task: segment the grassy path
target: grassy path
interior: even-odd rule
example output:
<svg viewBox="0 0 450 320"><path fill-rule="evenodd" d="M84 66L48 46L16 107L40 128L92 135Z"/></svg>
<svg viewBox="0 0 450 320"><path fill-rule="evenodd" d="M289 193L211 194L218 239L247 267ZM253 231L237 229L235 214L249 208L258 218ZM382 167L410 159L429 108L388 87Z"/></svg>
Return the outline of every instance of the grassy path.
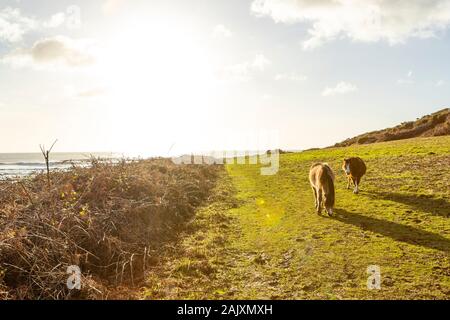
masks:
<svg viewBox="0 0 450 320"><path fill-rule="evenodd" d="M320 150L281 155L279 173L273 176L261 176L258 166L246 165L229 165L210 205L201 209L190 230L147 286L144 293L146 298L176 298L323 299L450 298L450 137L407 140L354 147ZM327 161L337 173L337 200L335 217L318 216L314 211L313 199L307 176L310 165L316 161ZM361 185L361 192L358 196L346 189L346 180L340 169L342 158L357 154L367 161L368 172ZM366 285L368 276L366 270L369 265L380 265L382 278L381 290L368 290ZM164 279L155 276L162 273Z"/></svg>

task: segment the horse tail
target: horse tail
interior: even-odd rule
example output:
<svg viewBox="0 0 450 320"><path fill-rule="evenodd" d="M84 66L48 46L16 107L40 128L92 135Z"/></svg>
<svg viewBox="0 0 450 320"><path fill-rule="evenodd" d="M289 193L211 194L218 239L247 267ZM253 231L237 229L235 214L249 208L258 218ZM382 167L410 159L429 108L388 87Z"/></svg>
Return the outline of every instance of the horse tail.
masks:
<svg viewBox="0 0 450 320"><path fill-rule="evenodd" d="M333 207L335 203L335 194L334 179L334 175L330 167L326 165L325 168L326 168L324 176L325 183L328 187L328 193L327 193L325 205L328 207Z"/></svg>

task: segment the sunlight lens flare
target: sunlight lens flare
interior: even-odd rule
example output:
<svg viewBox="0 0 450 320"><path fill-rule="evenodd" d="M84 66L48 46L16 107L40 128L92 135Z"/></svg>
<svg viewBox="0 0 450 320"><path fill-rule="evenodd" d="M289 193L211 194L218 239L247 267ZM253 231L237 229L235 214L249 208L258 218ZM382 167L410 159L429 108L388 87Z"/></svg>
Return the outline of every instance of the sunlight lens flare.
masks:
<svg viewBox="0 0 450 320"><path fill-rule="evenodd" d="M184 135L188 129L194 123L187 124L186 119L195 119L194 122L199 124L207 122L206 111L211 93L214 89L214 72L209 57L207 48L202 45L199 40L195 39L195 35L170 21L162 22L143 22L130 23L126 29L122 30L110 37L100 65L96 73L107 88L110 106L109 113L109 120L112 126L120 126L130 134L117 136L117 140L123 140L122 144L133 150L141 147L150 141L148 137L163 133L166 135ZM126 142L129 136L133 137L135 147ZM154 145L150 146L154 149L158 147Z"/></svg>

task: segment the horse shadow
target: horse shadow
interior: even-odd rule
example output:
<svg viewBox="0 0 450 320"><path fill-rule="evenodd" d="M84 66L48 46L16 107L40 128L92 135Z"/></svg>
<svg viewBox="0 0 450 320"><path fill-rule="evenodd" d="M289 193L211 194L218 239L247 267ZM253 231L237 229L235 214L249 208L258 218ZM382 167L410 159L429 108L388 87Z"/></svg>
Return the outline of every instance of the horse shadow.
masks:
<svg viewBox="0 0 450 320"><path fill-rule="evenodd" d="M354 225L364 230L370 231L394 239L394 240L441 251L446 253L450 253L450 239L444 237L440 235L410 226L366 216L359 214L350 212L343 209L335 209L335 215L333 218L343 223Z"/></svg>
<svg viewBox="0 0 450 320"><path fill-rule="evenodd" d="M400 203L408 206L414 209L435 215L446 217L450 217L450 203L444 199L437 199L427 195L419 195L398 193L382 192L376 192L368 193L366 195L374 199L388 200Z"/></svg>

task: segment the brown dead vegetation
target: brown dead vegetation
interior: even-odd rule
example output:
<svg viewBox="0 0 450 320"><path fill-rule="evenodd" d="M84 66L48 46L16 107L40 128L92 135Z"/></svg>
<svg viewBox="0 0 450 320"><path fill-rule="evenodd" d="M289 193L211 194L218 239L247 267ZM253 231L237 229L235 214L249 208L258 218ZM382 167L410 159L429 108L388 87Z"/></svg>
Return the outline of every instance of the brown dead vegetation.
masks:
<svg viewBox="0 0 450 320"><path fill-rule="evenodd" d="M450 111L449 107L429 115L425 116L415 121L405 122L395 127L372 132L366 133L335 144L334 147L343 147L358 144L367 144L379 142L398 140L419 137L426 137L450 135Z"/></svg>
<svg viewBox="0 0 450 320"><path fill-rule="evenodd" d="M74 167L68 171L55 171L49 174L52 182L50 190L46 174L39 174L29 179L13 182L0 182L0 299L101 299L115 297L120 288L137 286L144 278L146 270L158 260L158 256L164 252L164 245L174 239L194 214L195 210L207 199L222 167L213 165L176 165L165 159L114 162L93 161L89 168ZM78 265L82 271L81 290L69 290L65 284L69 276L66 272L69 265Z"/></svg>

